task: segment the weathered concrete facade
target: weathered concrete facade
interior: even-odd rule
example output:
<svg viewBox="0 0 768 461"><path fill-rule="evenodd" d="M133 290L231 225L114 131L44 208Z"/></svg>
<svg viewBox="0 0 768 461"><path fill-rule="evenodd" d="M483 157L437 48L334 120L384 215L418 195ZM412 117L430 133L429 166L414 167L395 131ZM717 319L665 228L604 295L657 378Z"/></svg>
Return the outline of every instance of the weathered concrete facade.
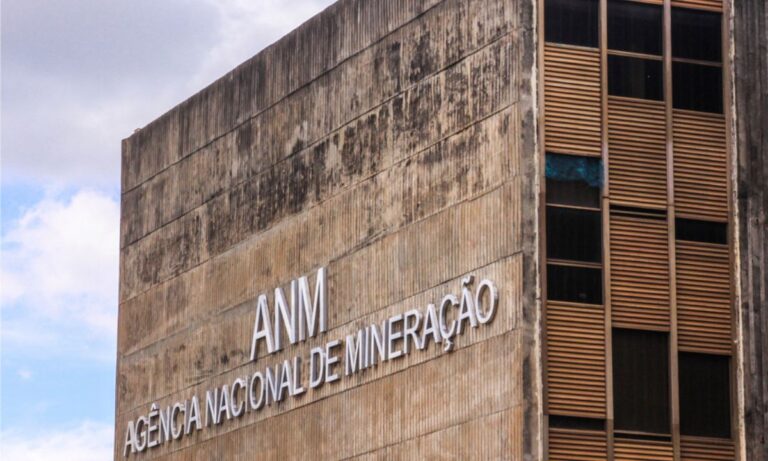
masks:
<svg viewBox="0 0 768 461"><path fill-rule="evenodd" d="M324 266L329 270L329 332L259 360L259 367L274 364L368 325L459 290L465 275L493 278L500 290L498 313L490 327L465 332L450 354L432 347L235 419L129 457L172 460L213 459L425 459L430 458L539 459L541 450L536 261L537 186L534 110L534 8L528 0L342 0L123 142L120 297L115 459L123 458L126 425L157 403L161 408L253 372L249 351L257 295Z"/></svg>
<svg viewBox="0 0 768 461"><path fill-rule="evenodd" d="M734 56L736 128L738 212L739 235L740 289L743 382L745 423L745 446L746 460L768 460L768 220L765 215L768 208L768 98L768 8L763 0L734 0Z"/></svg>

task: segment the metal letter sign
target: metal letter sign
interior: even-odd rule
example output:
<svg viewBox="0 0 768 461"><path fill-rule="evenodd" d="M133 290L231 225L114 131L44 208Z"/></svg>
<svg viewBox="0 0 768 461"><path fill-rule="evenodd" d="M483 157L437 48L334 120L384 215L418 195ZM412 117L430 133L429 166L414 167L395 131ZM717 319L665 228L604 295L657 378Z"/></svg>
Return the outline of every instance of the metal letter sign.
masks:
<svg viewBox="0 0 768 461"><path fill-rule="evenodd" d="M457 338L470 328L478 328L493 321L499 302L499 293L493 281L484 278L474 287L474 276L470 275L461 280L460 294L446 294L436 304L430 303L424 309L414 308L373 322L346 335L344 340L333 339L304 353L235 378L231 382L206 390L202 401L196 394L182 402L168 403L162 406L153 401L148 413L128 422L125 431L123 457L160 446L211 426L220 425L281 401L288 397L295 397L321 386L364 371L385 362L405 357L413 351L425 350L431 342L446 352L453 350ZM316 271L313 291L308 276L302 276L291 281L288 297L282 287L273 289L271 298L265 292L256 298L250 348L250 360L255 362L283 349L287 345L294 345L327 332L328 310L327 269L323 266ZM302 363L309 363L308 373L302 375Z"/></svg>

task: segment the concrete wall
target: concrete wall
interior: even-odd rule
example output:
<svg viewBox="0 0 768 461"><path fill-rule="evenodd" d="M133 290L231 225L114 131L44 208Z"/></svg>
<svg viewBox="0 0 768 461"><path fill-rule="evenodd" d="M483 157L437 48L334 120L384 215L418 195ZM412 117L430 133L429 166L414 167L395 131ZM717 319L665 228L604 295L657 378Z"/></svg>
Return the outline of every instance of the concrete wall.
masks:
<svg viewBox="0 0 768 461"><path fill-rule="evenodd" d="M766 215L768 208L768 8L764 0L734 0L734 4L735 80L736 130L738 161L737 173L740 280L740 305L741 309L746 443L747 461L768 460L768 222Z"/></svg>
<svg viewBox="0 0 768 461"><path fill-rule="evenodd" d="M148 413L152 401L162 407L232 380L350 333L363 326L459 290L461 277L468 274L495 279L501 292L498 316L490 327L474 330L460 338L449 355L433 348L373 369L132 457L173 460L246 459L436 458L539 459L538 357L536 351L535 160L532 76L535 50L532 3L528 0L342 0L123 142L120 295L116 408L116 459L121 459L127 421ZM313 340L250 363L249 352L256 296L325 265L329 273L329 332Z"/></svg>

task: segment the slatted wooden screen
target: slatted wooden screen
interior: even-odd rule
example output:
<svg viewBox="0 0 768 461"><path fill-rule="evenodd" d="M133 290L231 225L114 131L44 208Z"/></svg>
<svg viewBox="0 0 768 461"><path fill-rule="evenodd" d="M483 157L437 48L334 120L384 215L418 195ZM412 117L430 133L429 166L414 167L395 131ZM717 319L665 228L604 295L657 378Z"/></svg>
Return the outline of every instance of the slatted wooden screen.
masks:
<svg viewBox="0 0 768 461"><path fill-rule="evenodd" d="M608 97L609 169L611 203L658 209L665 209L667 204L666 116L664 103L660 101L645 100L617 97Z"/></svg>
<svg viewBox="0 0 768 461"><path fill-rule="evenodd" d="M619 327L668 331L670 322L669 252L667 224L666 220L624 215L612 213L610 220L610 261L611 265L610 284L612 306L611 309L613 325Z"/></svg>
<svg viewBox="0 0 768 461"><path fill-rule="evenodd" d="M549 461L605 461L607 458L607 450L606 433L601 431L587 431L556 428L549 428Z"/></svg>
<svg viewBox="0 0 768 461"><path fill-rule="evenodd" d="M676 241L677 268L679 349L687 351L720 354L730 354L732 349L731 336L730 274L728 245L724 245L689 241Z"/></svg>
<svg viewBox="0 0 768 461"><path fill-rule="evenodd" d="M734 443L730 440L705 438L691 437L681 436L681 461L732 461L736 459Z"/></svg>
<svg viewBox="0 0 768 461"><path fill-rule="evenodd" d="M547 376L548 402L549 414L555 414L599 418L605 418L606 408L605 345L605 316L603 306L550 301L547 305L546 321L547 337L547 359L548 371Z"/></svg>
<svg viewBox="0 0 768 461"><path fill-rule="evenodd" d="M718 11L722 11L723 4L721 0L676 0L671 2L672 6L679 7L700 8L710 10Z"/></svg>
<svg viewBox="0 0 768 461"><path fill-rule="evenodd" d="M601 156L601 139L600 56L598 50L561 45L547 44L544 52L545 138L546 150L552 152L596 156Z"/></svg>
<svg viewBox="0 0 768 461"><path fill-rule="evenodd" d="M640 440L616 438L614 446L615 461L673 461L674 457L672 443L664 441Z"/></svg>
<svg viewBox="0 0 768 461"><path fill-rule="evenodd" d="M674 175L676 212L678 216L699 219L726 222L728 217L727 176L727 156L725 124L723 115L680 110L675 110L673 117Z"/></svg>
<svg viewBox="0 0 768 461"><path fill-rule="evenodd" d="M545 42L543 56L544 128L546 152L600 157L602 148L607 149L607 180L611 213L604 225L610 247L603 260L610 263L606 288L611 304L605 307L548 301L545 321L547 362L547 412L552 415L607 418L605 309L609 309L613 327L662 331L670 331L671 276L675 276L678 335L670 353L681 351L731 355L731 337L730 272L729 246L685 241L670 243L669 225L675 217L728 223L728 173L725 115L674 109L668 121L667 102L611 96L601 100L600 50ZM612 441L615 461L673 461L673 442L625 438L622 434L549 428L549 461L608 460L607 437ZM681 437L681 461L722 461L735 459L734 443L728 440ZM723 0L671 0L671 6L723 11ZM670 274L670 252L676 257L675 274ZM664 4L663 0L637 0L645 3ZM674 186L674 203L670 203L669 188ZM673 158L668 158L667 146L672 142ZM602 120L602 102L606 103L607 116ZM601 145L601 134L606 133L607 146Z"/></svg>

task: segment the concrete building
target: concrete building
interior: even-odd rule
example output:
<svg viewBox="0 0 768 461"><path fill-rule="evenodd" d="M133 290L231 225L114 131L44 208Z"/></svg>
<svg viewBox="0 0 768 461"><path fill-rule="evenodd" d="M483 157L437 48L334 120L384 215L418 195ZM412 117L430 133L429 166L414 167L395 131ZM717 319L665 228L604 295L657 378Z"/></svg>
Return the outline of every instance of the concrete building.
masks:
<svg viewBox="0 0 768 461"><path fill-rule="evenodd" d="M282 459L765 460L768 395L768 313L766 305L766 228L768 125L768 10L760 0L341 0L123 142L120 292L114 459L200 460Z"/></svg>

